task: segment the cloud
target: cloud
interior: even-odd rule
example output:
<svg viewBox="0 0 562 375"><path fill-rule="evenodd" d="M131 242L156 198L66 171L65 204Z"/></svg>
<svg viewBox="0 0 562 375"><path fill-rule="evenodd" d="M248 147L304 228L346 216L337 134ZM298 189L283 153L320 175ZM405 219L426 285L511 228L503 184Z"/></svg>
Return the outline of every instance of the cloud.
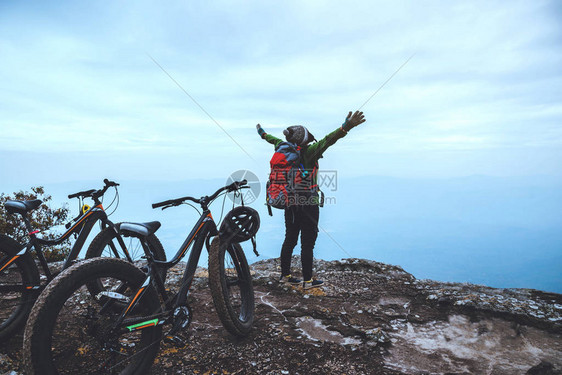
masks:
<svg viewBox="0 0 562 375"><path fill-rule="evenodd" d="M47 7L38 3L4 5L0 17L0 76L1 150L17 153L31 148L43 152L102 152L108 149L126 156L140 151L165 163L169 154L193 157L213 151L204 159L218 165L227 157L249 158L145 55L149 53L241 144L262 159L268 154L255 147L254 125L258 122L280 134L284 126L301 123L309 126L317 138L340 125L346 113L362 104L414 51L416 55L364 108L369 122L348 141L337 143L338 150L366 155L375 151L406 153L453 151L485 152L483 150L562 148L561 118L562 70L561 26L554 15L555 3L515 1L507 5L491 2L452 3L372 2L290 2L266 4L260 2L222 3L170 2L163 5L141 0L133 4L94 2L82 6L69 2ZM431 157L435 170L450 171L446 165ZM415 157L410 161L411 173L415 173ZM529 159L528 170L539 161ZM395 164L388 158L389 169Z"/></svg>

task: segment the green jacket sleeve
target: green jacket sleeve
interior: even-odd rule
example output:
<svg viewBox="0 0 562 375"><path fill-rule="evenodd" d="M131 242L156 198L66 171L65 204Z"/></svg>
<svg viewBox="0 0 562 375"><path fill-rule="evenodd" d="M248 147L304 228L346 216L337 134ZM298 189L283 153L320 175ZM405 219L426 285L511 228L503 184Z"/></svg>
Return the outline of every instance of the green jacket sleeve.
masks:
<svg viewBox="0 0 562 375"><path fill-rule="evenodd" d="M277 148L277 147L283 140L276 137L272 135L266 133L263 138L264 139L269 143L272 144Z"/></svg>
<svg viewBox="0 0 562 375"><path fill-rule="evenodd" d="M312 157L317 159L321 157L328 147L336 143L337 140L344 137L346 134L340 127L327 135L319 141L313 144L308 147L308 154Z"/></svg>

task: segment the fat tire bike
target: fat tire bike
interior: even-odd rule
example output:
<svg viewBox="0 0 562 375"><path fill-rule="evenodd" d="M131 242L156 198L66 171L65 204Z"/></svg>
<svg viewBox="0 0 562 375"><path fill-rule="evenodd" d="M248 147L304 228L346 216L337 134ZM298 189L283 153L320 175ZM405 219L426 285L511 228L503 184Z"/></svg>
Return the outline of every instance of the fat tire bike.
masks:
<svg viewBox="0 0 562 375"><path fill-rule="evenodd" d="M7 235L0 234L0 342L5 341L22 328L40 292L60 272L53 272L47 262L42 248L60 244L74 234L76 239L62 266L62 270L69 268L78 257L94 225L100 221L102 231L93 240L86 253L85 258L108 256L125 259L130 262L139 260L141 246L137 235L133 232L128 240L121 235L120 228L121 224L115 224L111 222L100 200L111 186L115 188L115 199L118 199L117 183L104 179L104 188L83 191L68 195L69 199L78 198L82 213L66 225L67 231L57 239L49 240L37 237L38 231L32 229L29 213L41 205L42 200L20 201L7 201L4 206L8 214L21 214L30 241L23 245ZM146 239L147 247L154 258L162 261L166 259L163 247L153 234ZM99 293L99 281L93 280L89 284L89 290L94 294ZM42 282L38 267L32 255L33 249L44 274ZM91 198L95 204L91 207L83 204L84 198Z"/></svg>
<svg viewBox="0 0 562 375"><path fill-rule="evenodd" d="M148 371L157 355L164 331L166 340L177 346L185 346L185 341L177 335L189 326L192 319L192 310L189 305L188 297L202 250L205 244L209 253L209 283L216 310L225 328L233 335L244 336L250 332L254 319L254 296L250 269L239 241L252 239L256 255L255 235L259 227L259 215L255 210L243 206L243 197L240 191L248 183L244 179L218 189L214 194L200 198L185 197L152 204L153 208L167 208L184 204L190 201L200 205L202 210L200 217L171 261L156 260L149 250L147 240L160 226L159 222L122 224L120 229L124 234L138 235L146 252L147 265L145 273L129 262L113 258L98 258L86 260L69 268L48 285L34 306L24 333L24 366L28 374L90 373L97 374L142 374ZM228 212L219 230L208 207L220 194L229 192L241 197L242 204ZM171 291L172 286L164 284L160 270L172 268L182 260L191 248L178 291ZM93 296L89 290L89 283L97 281L106 288Z"/></svg>

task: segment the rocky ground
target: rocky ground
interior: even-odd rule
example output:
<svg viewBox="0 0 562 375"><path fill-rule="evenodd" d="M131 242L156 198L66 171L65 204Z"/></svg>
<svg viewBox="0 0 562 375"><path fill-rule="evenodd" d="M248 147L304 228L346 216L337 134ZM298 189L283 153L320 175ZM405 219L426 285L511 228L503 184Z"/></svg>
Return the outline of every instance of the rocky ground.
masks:
<svg viewBox="0 0 562 375"><path fill-rule="evenodd" d="M299 288L278 284L278 259L270 259L252 265L257 312L255 326L250 336L239 341L227 334L216 316L207 283L206 270L200 269L192 294L193 322L184 334L187 344L181 348L163 342L157 360L152 369L151 374L441 374L562 374L562 295L525 289L497 289L475 285L418 280L399 267L358 259L315 263L318 275L330 283L324 288L306 292ZM21 334L0 345L0 374L20 374ZM181 266L170 271L169 281L177 282L181 276Z"/></svg>

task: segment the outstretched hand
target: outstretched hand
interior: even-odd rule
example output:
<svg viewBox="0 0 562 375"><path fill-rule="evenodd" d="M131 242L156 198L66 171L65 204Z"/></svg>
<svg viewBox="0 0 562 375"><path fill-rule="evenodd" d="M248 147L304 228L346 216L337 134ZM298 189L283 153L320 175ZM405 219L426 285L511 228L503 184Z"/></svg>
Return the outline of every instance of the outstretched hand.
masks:
<svg viewBox="0 0 562 375"><path fill-rule="evenodd" d="M363 114L363 112L357 111L356 112L352 114L352 112L350 111L342 127L345 131L349 131L350 130L356 126L361 124L365 122L366 120Z"/></svg>
<svg viewBox="0 0 562 375"><path fill-rule="evenodd" d="M256 128L256 129L259 135L263 138L265 134L265 132L259 123L258 125L257 123Z"/></svg>

